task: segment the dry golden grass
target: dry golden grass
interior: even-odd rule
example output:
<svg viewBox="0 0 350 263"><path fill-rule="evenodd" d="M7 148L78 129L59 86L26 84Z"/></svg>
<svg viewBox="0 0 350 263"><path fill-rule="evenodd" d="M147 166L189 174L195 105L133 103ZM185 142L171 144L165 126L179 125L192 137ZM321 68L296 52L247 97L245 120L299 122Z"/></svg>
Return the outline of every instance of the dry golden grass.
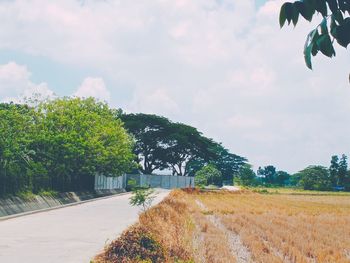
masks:
<svg viewBox="0 0 350 263"><path fill-rule="evenodd" d="M128 229L116 240L106 247L104 251L94 259L94 263L135 262L207 262L234 263L235 261L231 253L225 234L214 225L206 216L201 213L199 208L194 201L192 195L180 190L175 190L165 199L161 203L140 215L138 223ZM151 237L162 248L152 251L145 251L144 247L140 246L140 237L143 236Z"/></svg>
<svg viewBox="0 0 350 263"><path fill-rule="evenodd" d="M174 262L177 260L182 260L182 262L191 262L193 254L192 249L192 234L194 227L191 221L190 212L184 199L186 195L183 191L172 191L168 197L159 204L140 215L138 223L127 230L116 240L106 247L104 252L99 255L95 258L94 262L99 263L126 262ZM134 236L141 236L146 235L151 237L162 249L157 251L159 254L156 261L151 254L145 253L148 245L138 238L130 238L130 234ZM129 234L129 229L137 229ZM130 251L130 247L135 249Z"/></svg>
<svg viewBox="0 0 350 263"><path fill-rule="evenodd" d="M308 193L283 192L279 194L261 194L246 190L236 192L216 191L211 192L185 191L175 190L164 201L140 216L140 222L106 248L105 252L96 258L97 263L125 262L203 262L214 263L247 262L350 262L350 195L327 195ZM150 237L156 243L154 251L139 250L137 235ZM130 248L135 250L127 250L123 248ZM124 251L120 250L121 243Z"/></svg>
<svg viewBox="0 0 350 263"><path fill-rule="evenodd" d="M193 246L195 253L193 258L195 262L207 262L228 263L232 263L236 262L236 261L230 249L227 237L224 232L217 227L213 222L209 220L208 216L204 215L200 212L196 211L193 216L194 221L196 226L196 230L193 236Z"/></svg>
<svg viewBox="0 0 350 263"><path fill-rule="evenodd" d="M247 191L233 193L209 193L196 195L198 199L205 204L207 208L220 218L227 228L239 234L243 242L250 250L254 261L259 262L350 262L349 252L350 246L350 196L293 195L289 194L268 195L258 194Z"/></svg>

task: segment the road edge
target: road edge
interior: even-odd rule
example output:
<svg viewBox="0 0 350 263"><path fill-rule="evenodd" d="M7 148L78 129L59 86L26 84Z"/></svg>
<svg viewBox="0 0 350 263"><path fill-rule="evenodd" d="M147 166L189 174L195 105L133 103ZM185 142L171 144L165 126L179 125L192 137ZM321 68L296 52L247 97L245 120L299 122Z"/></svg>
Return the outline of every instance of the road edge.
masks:
<svg viewBox="0 0 350 263"><path fill-rule="evenodd" d="M122 192L124 193L119 193L101 197L85 200L72 203L68 204L61 205L48 208L47 208L36 210L20 213L2 217L0 217L0 222L16 218L34 214L41 213L53 210L55 210L72 206L75 206L90 202L96 201L113 197L118 196L129 194L129 192Z"/></svg>

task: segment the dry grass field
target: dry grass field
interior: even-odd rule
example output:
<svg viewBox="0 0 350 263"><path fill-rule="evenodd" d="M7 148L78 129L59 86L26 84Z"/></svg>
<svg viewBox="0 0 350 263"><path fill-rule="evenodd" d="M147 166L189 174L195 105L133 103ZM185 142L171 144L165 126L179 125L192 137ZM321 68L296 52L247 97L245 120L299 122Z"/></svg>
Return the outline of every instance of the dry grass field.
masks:
<svg viewBox="0 0 350 263"><path fill-rule="evenodd" d="M208 192L175 190L160 204L140 216L140 223L132 228L134 232L138 232L140 237L131 237L127 230L123 235L107 247L105 251L96 258L96 262L212 262L350 262L350 195L315 192L306 192L287 190L260 191L260 193L249 190L244 190L235 192L221 191L212 191ZM145 236L150 237L152 246L141 240ZM131 247L134 251L126 251Z"/></svg>

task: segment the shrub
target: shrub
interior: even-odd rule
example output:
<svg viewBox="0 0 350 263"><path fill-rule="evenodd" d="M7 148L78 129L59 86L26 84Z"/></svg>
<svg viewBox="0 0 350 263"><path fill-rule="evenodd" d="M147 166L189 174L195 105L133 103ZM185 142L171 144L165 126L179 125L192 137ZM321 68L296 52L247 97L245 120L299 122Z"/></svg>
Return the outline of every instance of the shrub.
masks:
<svg viewBox="0 0 350 263"><path fill-rule="evenodd" d="M141 207L143 212L147 212L146 211L151 205L155 197L154 192L155 191L151 188L141 189L134 188L136 189L132 190L133 193L131 197L130 198L130 204L133 206L137 206Z"/></svg>
<svg viewBox="0 0 350 263"><path fill-rule="evenodd" d="M195 181L196 185L200 186L204 186L212 184L217 186L221 186L222 184L222 175L220 171L213 165L211 164L209 164L205 166L195 174Z"/></svg>
<svg viewBox="0 0 350 263"><path fill-rule="evenodd" d="M165 254L164 250L160 244L146 228L140 225L137 225L132 227L127 230L116 240L111 244L105 254L105 257L108 258L109 262L133 262L137 261L152 262L156 263L159 262L164 262L165 258Z"/></svg>

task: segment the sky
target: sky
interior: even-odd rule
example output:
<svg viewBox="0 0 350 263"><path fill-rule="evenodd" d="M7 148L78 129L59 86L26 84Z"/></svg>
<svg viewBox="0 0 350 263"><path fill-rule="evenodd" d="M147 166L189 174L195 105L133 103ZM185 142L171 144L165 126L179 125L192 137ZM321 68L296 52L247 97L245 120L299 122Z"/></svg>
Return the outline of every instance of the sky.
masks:
<svg viewBox="0 0 350 263"><path fill-rule="evenodd" d="M56 96L93 96L127 112L141 112L158 114L196 127L206 136L220 142L232 152L248 158L255 168L272 164L279 169L293 173L311 165L329 165L331 155L344 153L350 155L350 115L349 52L336 45L337 56L332 59L319 56L313 59L314 71L306 69L303 59L303 47L307 33L313 29L316 24L302 21L295 27L279 28L278 13L283 0L155 0L151 1L73 0L47 1L41 0L2 0L0 4L0 101L18 101L21 97L39 93L44 97Z"/></svg>

